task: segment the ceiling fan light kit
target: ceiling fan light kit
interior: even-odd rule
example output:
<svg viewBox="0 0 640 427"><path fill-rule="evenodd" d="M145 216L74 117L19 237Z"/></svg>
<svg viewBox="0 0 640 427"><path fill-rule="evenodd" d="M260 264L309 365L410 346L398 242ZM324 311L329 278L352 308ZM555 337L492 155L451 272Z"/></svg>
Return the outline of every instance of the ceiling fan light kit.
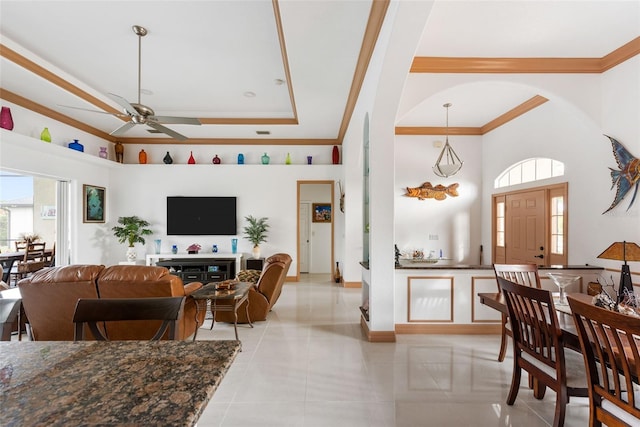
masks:
<svg viewBox="0 0 640 427"><path fill-rule="evenodd" d="M433 170L436 175L444 178L455 175L461 168L463 163L450 145L448 139L448 110L452 105L450 102L443 105L447 110L446 119L446 137L445 144L433 168Z"/></svg>

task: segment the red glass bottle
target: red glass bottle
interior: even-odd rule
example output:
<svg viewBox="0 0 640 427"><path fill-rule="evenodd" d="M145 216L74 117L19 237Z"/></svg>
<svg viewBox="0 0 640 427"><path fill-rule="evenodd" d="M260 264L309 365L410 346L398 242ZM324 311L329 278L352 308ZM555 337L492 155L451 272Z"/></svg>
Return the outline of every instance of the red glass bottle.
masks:
<svg viewBox="0 0 640 427"><path fill-rule="evenodd" d="M195 163L195 158L193 156L192 151L189 153L191 153L189 158L188 160L188 164L195 164L196 162Z"/></svg>
<svg viewBox="0 0 640 427"><path fill-rule="evenodd" d="M340 155L339 151L338 146L334 146L333 148L332 157L332 163L335 164L339 164L340 162Z"/></svg>

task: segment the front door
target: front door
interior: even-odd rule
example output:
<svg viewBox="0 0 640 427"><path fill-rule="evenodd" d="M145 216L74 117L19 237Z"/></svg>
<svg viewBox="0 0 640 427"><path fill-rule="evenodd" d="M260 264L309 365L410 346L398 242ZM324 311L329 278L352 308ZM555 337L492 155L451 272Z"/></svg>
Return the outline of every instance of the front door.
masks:
<svg viewBox="0 0 640 427"><path fill-rule="evenodd" d="M546 199L544 189L526 192L515 193L506 196L505 228L505 262L510 264L534 263L540 265L545 265L545 241L546 231L545 227Z"/></svg>

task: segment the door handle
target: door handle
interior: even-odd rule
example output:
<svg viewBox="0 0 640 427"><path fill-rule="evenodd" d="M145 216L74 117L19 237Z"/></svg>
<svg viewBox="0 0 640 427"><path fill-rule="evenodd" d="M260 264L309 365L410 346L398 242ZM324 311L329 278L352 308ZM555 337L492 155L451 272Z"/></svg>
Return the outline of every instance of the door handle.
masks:
<svg viewBox="0 0 640 427"><path fill-rule="evenodd" d="M545 257L543 256L545 255L542 254L538 255L534 256L534 257L542 259Z"/></svg>

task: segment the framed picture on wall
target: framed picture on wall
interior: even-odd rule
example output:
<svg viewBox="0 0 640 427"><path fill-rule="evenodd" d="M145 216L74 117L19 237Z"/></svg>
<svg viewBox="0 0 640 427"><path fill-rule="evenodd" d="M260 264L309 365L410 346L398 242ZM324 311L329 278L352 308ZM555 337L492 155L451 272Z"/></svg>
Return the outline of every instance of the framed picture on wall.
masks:
<svg viewBox="0 0 640 427"><path fill-rule="evenodd" d="M57 209L55 205L43 205L41 208L41 218L44 219L55 219L56 217L56 213Z"/></svg>
<svg viewBox="0 0 640 427"><path fill-rule="evenodd" d="M313 215L312 222L331 222L332 216L331 204L323 203L313 203L312 207L313 209Z"/></svg>
<svg viewBox="0 0 640 427"><path fill-rule="evenodd" d="M105 223L105 188L91 185L83 184L83 223Z"/></svg>

